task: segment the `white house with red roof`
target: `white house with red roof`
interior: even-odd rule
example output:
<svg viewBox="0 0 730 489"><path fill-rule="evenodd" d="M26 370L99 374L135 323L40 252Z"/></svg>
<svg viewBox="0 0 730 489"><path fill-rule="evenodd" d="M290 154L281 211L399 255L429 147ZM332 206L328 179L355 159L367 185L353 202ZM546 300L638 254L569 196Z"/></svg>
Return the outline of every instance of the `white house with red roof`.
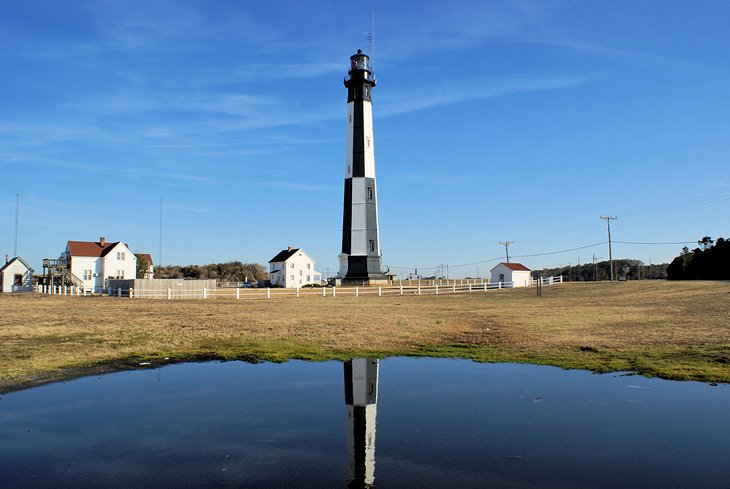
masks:
<svg viewBox="0 0 730 489"><path fill-rule="evenodd" d="M105 287L105 279L136 279L136 265L137 259L126 244L121 242L108 242L101 236L98 242L76 241L68 241L66 249L59 259L70 271L74 275L83 281L83 289L95 292L101 292Z"/></svg>
<svg viewBox="0 0 730 489"><path fill-rule="evenodd" d="M289 247L287 249L280 252L269 261L269 274L271 285L289 288L298 288L309 284L320 283L321 279L321 273L314 271L314 260L305 252L302 249Z"/></svg>
<svg viewBox="0 0 730 489"><path fill-rule="evenodd" d="M502 262L491 269L491 283L500 283L505 284L506 287L529 287L531 283L531 270L522 264L516 263Z"/></svg>
<svg viewBox="0 0 730 489"><path fill-rule="evenodd" d="M146 279L154 279L154 265L153 260L151 254L145 253L136 253L135 255L138 260L143 260L141 267L144 262L148 263L147 269L144 271L144 275L139 278Z"/></svg>

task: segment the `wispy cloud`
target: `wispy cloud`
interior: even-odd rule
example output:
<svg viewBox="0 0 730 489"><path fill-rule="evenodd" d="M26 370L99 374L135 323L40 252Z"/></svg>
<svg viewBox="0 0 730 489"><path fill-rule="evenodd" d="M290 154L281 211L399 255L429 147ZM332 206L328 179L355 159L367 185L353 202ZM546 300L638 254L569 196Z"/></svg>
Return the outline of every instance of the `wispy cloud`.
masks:
<svg viewBox="0 0 730 489"><path fill-rule="evenodd" d="M415 89L406 93L397 93L397 99L383 100L377 113L382 117L397 115L435 107L522 93L562 89L582 85L591 78L587 76L552 76L530 75L514 75L514 76L474 79L463 81L441 83L436 88L432 86Z"/></svg>

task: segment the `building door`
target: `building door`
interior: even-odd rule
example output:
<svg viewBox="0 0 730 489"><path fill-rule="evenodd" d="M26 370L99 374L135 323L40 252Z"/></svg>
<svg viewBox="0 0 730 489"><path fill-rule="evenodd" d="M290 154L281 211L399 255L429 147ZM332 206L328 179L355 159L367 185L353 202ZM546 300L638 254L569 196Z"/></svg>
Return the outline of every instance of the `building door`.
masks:
<svg viewBox="0 0 730 489"><path fill-rule="evenodd" d="M500 283L504 283L505 279L505 275L502 273L500 273L499 276L499 281Z"/></svg>
<svg viewBox="0 0 730 489"><path fill-rule="evenodd" d="M14 280L13 285L15 286L22 287L23 283L23 275L21 274L15 274L14 276Z"/></svg>

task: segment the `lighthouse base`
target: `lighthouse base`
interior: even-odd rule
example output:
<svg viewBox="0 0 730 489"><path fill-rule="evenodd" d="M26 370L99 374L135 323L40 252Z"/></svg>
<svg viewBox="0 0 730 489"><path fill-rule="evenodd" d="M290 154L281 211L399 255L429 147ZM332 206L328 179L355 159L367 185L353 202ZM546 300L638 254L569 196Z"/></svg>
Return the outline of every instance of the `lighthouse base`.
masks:
<svg viewBox="0 0 730 489"><path fill-rule="evenodd" d="M381 269L381 260L380 256L356 256L340 254L341 268L340 275L343 284L350 285L387 285L388 279Z"/></svg>

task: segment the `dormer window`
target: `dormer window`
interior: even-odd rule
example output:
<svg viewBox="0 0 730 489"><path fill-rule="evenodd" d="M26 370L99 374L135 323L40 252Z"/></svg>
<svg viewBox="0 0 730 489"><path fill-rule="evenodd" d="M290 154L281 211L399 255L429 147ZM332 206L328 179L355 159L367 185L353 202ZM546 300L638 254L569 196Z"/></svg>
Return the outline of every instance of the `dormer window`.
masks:
<svg viewBox="0 0 730 489"><path fill-rule="evenodd" d="M117 260L125 260L125 253L123 252L117 252Z"/></svg>

